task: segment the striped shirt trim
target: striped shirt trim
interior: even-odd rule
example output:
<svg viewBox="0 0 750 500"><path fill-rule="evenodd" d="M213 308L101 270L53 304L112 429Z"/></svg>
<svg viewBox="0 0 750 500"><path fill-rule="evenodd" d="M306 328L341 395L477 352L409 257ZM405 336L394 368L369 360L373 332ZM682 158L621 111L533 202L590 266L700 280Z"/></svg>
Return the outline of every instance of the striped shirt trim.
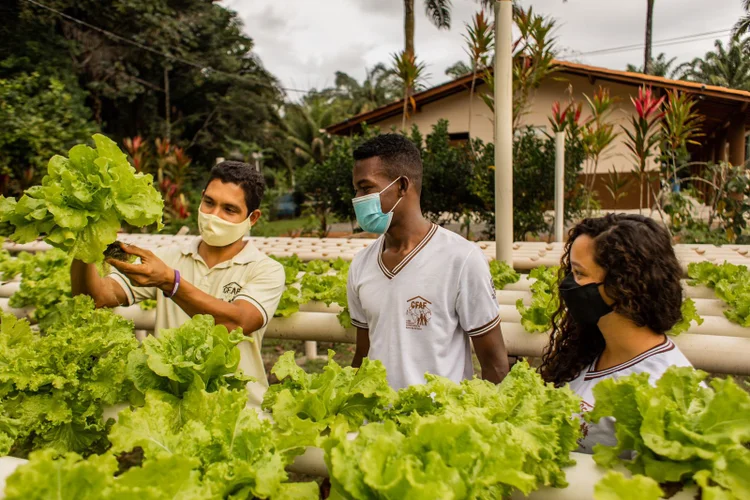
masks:
<svg viewBox="0 0 750 500"><path fill-rule="evenodd" d="M257 300L246 294L238 294L234 300L243 300L248 302L255 306L261 313L263 320L263 324L261 328L266 326L269 322L269 318L267 313L265 309Z"/></svg>
<svg viewBox="0 0 750 500"><path fill-rule="evenodd" d="M352 318L350 320L352 325L358 328L369 329L368 325L366 323L362 322L359 321Z"/></svg>
<svg viewBox="0 0 750 500"><path fill-rule="evenodd" d="M584 377L584 380L591 380L603 377L631 367L639 363L652 356L668 352L674 349L675 345L671 339L667 338L664 343L654 347L630 360L605 370L597 371L589 370ZM596 365L596 361L590 366L593 367Z"/></svg>
<svg viewBox="0 0 750 500"><path fill-rule="evenodd" d="M488 323L478 328L472 330L466 331L467 335L471 337L480 336L487 333L500 324L501 320L499 315Z"/></svg>
<svg viewBox="0 0 750 500"><path fill-rule="evenodd" d="M121 286L121 287L125 292L129 307L136 302L134 293L129 283L120 275L115 273L112 273L107 276L112 279Z"/></svg>
<svg viewBox="0 0 750 500"><path fill-rule="evenodd" d="M382 260L382 254L385 249L385 239L384 239L382 248L378 255L378 265L385 276L389 279L391 279L397 275L426 245L438 230L438 226L433 223L426 236L420 242L398 265L396 265L392 271L387 269Z"/></svg>

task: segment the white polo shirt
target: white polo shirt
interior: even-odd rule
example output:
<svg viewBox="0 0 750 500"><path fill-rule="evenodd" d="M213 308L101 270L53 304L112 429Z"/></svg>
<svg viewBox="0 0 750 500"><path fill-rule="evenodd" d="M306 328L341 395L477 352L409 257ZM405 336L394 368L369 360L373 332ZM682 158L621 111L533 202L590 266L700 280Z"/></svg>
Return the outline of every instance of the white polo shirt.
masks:
<svg viewBox="0 0 750 500"><path fill-rule="evenodd" d="M238 346L241 352L240 367L244 373L255 378L257 382L248 384L249 399L252 404L260 405L268 384L261 354L261 342L269 320L273 317L285 287L285 275L283 266L262 253L249 242L234 258L218 264L210 269L198 252L200 238L196 238L194 242L183 246L157 248L153 253L170 267L179 270L181 277L207 294L225 301L244 300L254 305L263 314L263 326L251 334L253 342L242 341ZM189 315L173 301L165 297L156 287L134 287L124 275L115 270L109 276L121 286L127 295L129 305L148 299L157 299L155 335L162 329L178 327L190 319Z"/></svg>
<svg viewBox="0 0 750 500"><path fill-rule="evenodd" d="M433 225L426 237L390 272L381 261L385 240L383 236L356 255L350 268L348 282L348 303L353 326L369 329L370 348L368 358L382 361L386 368L389 384L396 389L425 382L424 373L441 375L457 382L474 376L469 337L485 334L500 323L499 311L488 263L479 247L450 231Z"/></svg>
<svg viewBox="0 0 750 500"><path fill-rule="evenodd" d="M605 370L595 371L596 360L586 369L581 372L569 385L571 389L582 398L581 405L581 414L591 411L595 404L593 389L601 380L612 379L616 380L637 373L649 373L649 384L654 385L670 366L693 366L669 337L665 342L651 349L628 361ZM579 440L579 452L591 454L595 444L600 443L606 446L614 446L618 443L615 434L615 420L611 417L603 417L596 425L582 421L581 425L583 437Z"/></svg>

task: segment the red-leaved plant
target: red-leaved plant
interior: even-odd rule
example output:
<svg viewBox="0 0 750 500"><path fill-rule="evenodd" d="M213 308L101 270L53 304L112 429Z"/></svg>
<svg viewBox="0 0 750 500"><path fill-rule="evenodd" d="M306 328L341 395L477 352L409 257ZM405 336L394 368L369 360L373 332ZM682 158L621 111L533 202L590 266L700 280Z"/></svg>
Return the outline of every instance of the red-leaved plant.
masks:
<svg viewBox="0 0 750 500"><path fill-rule="evenodd" d="M187 219L190 215L189 203L182 191L189 176L189 170L192 160L181 147L171 144L168 139L157 138L154 142L153 154L151 154L146 141L140 135L132 138L125 138L123 142L136 170L153 174L156 179L156 183L164 199L165 205L165 223Z"/></svg>
<svg viewBox="0 0 750 500"><path fill-rule="evenodd" d="M643 205L644 191L649 187L648 183L649 179L647 169L650 157L656 155L654 150L661 140L661 121L664 115L662 107L666 97L656 98L651 89L644 86L639 89L637 98L630 97L636 112L631 118L631 122L628 127L622 126L623 130L627 137L625 144L632 154L634 162L633 174L639 184L639 211L642 211Z"/></svg>

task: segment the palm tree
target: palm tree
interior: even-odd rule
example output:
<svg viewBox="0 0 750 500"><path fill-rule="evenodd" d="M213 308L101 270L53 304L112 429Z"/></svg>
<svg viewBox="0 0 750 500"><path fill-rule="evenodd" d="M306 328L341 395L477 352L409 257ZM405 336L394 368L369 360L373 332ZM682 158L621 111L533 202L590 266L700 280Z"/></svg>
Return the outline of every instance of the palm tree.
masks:
<svg viewBox="0 0 750 500"><path fill-rule="evenodd" d="M707 53L703 58L695 58L691 62L683 64L679 68L682 72L683 79L724 87L750 91L750 55L748 55L750 47L750 39L740 40L732 39L726 48L719 39L715 41L715 50Z"/></svg>
<svg viewBox="0 0 750 500"><path fill-rule="evenodd" d="M472 67L464 61L458 61L450 66L445 70L445 74L455 79L459 78L472 72Z"/></svg>
<svg viewBox="0 0 750 500"><path fill-rule="evenodd" d="M647 0L646 30L645 35L644 61L643 72L645 74L652 74L652 59L651 55L652 49L652 36L653 14L655 0Z"/></svg>
<svg viewBox="0 0 750 500"><path fill-rule="evenodd" d="M425 14L438 29L450 29L451 21L451 10L452 4L451 0L424 0ZM404 12L405 52L413 55L415 50L414 45L415 18L414 16L415 0L404 0ZM494 0L475 0L484 8L489 8L495 3Z"/></svg>
<svg viewBox="0 0 750 500"><path fill-rule="evenodd" d="M311 162L319 164L323 162L330 151L332 139L326 128L346 117L346 112L338 101L328 98L324 93L312 93L299 103L287 103L283 110L283 118L282 133L287 143L287 148L291 147L297 160L295 166L301 166ZM290 182L294 185L293 174L290 168Z"/></svg>
<svg viewBox="0 0 750 500"><path fill-rule="evenodd" d="M733 38L738 39L747 33L750 29L750 0L742 0L742 6L745 11L745 15L737 22L733 28Z"/></svg>
<svg viewBox="0 0 750 500"><path fill-rule="evenodd" d="M660 53L657 58L651 60L651 75L675 79L679 73L679 67L672 67L677 59L675 56L667 61L665 53ZM644 73L644 70L642 66L637 66L632 64L628 64L626 70L626 71L640 73Z"/></svg>
<svg viewBox="0 0 750 500"><path fill-rule="evenodd" d="M364 80L361 84L353 77L344 72L337 71L335 75L335 88L330 90L335 98L344 99L349 103L348 110L349 114L358 114L373 110L398 98L400 94L400 85L390 70L380 62L371 69L366 69L366 75Z"/></svg>
<svg viewBox="0 0 750 500"><path fill-rule="evenodd" d="M451 17L451 0L425 0L424 4L426 15L438 29L450 29ZM415 20L414 15L414 0L404 0L404 15L405 47L403 52L413 56L415 52L414 45Z"/></svg>

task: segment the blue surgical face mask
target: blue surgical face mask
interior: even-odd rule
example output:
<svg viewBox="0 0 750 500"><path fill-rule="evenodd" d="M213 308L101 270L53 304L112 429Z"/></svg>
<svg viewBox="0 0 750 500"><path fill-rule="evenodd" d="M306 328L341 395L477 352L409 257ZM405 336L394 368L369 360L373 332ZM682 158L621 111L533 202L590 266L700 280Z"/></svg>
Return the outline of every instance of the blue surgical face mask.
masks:
<svg viewBox="0 0 750 500"><path fill-rule="evenodd" d="M400 176L380 192L358 197L352 200L357 220L359 225L364 231L377 234L384 234L390 226L395 208L403 198L399 198L391 210L387 213L383 213L382 209L380 195L402 178Z"/></svg>

